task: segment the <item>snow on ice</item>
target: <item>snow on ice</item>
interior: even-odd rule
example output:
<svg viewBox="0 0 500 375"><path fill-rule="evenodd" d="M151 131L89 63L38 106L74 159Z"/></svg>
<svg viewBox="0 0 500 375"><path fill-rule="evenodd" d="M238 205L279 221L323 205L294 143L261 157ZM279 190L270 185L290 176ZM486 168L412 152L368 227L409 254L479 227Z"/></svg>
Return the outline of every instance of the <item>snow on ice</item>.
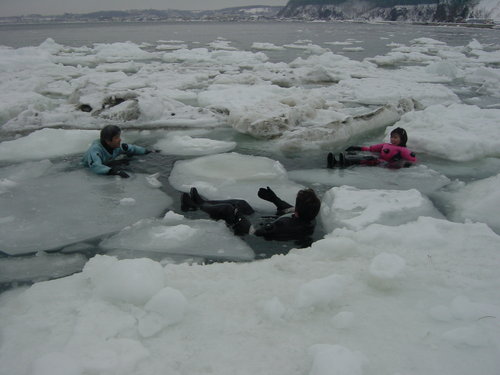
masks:
<svg viewBox="0 0 500 375"><path fill-rule="evenodd" d="M256 41L249 51L239 50L223 38L191 50L184 41L161 41L149 47L129 42L96 44L88 47L67 47L49 39L37 47L0 48L0 251L22 257L0 256L0 283L15 283L0 295L0 373L12 375L162 374L395 374L498 374L500 339L500 225L498 218L500 72L498 46L486 46L473 39L465 46L452 46L431 38L416 38L407 45L393 43L390 53L355 61L306 39L284 45ZM185 193L194 185L209 199L241 198L265 213L275 208L255 195L260 186L271 186L282 199L292 202L298 189L311 185L321 193L322 207L318 222L326 234L309 247L255 262L253 249L221 222L185 217L169 210L175 202L164 190L166 184ZM124 180L92 175L78 166L77 158L108 122L120 125L127 139L161 150L161 157L177 156L169 176L139 172ZM333 170L324 169L326 151L342 151L347 145L387 141L391 128L402 126L409 132L408 147L417 152L420 164L400 170L363 167ZM321 154L321 164L309 169L294 158L286 168L279 160L283 152L303 152L303 158ZM265 53L295 51L307 54L289 62L272 62ZM244 262L196 262L197 257ZM83 254L97 246L101 254L87 259ZM232 131L233 137L219 136L213 130ZM62 250L53 255L38 250ZM32 281L31 287L14 285Z"/></svg>

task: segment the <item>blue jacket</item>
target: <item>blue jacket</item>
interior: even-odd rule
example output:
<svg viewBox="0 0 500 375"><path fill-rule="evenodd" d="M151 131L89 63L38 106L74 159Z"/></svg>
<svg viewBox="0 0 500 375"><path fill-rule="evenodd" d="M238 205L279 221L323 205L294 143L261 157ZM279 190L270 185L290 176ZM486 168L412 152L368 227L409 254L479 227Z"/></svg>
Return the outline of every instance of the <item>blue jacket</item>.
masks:
<svg viewBox="0 0 500 375"><path fill-rule="evenodd" d="M128 156L137 155L142 155L146 153L146 149L139 146L123 143L120 148L115 148L111 154L102 144L99 139L94 141L90 147L83 156L81 161L84 166L90 168L91 171L97 174L108 174L111 168L105 164L115 159L120 155L125 154Z"/></svg>

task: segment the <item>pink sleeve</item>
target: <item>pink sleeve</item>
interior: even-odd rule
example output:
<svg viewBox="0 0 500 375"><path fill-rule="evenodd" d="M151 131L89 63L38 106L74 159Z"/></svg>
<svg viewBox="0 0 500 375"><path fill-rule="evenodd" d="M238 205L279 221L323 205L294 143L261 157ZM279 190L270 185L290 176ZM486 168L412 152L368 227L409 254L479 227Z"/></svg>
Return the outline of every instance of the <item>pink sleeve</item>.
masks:
<svg viewBox="0 0 500 375"><path fill-rule="evenodd" d="M416 156L415 155L412 151L405 147L402 147L400 152L403 159L413 162L416 162L417 160Z"/></svg>
<svg viewBox="0 0 500 375"><path fill-rule="evenodd" d="M365 150L362 151L378 152L381 152L382 148L383 148L384 144L376 144L378 145L373 145L368 147L364 147L367 149Z"/></svg>

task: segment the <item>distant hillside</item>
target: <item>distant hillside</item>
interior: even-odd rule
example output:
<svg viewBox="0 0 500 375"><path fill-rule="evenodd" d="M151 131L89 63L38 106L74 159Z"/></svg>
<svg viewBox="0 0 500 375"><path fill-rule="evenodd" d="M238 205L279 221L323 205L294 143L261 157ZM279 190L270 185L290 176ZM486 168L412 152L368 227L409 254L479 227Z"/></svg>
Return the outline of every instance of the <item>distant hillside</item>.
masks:
<svg viewBox="0 0 500 375"><path fill-rule="evenodd" d="M48 16L36 14L14 17L0 17L0 22L7 23L33 23L56 22L142 22L196 20L206 20L229 21L269 19L275 18L277 14L283 7L281 6L271 6L256 5L252 6L247 6L226 8L217 10L193 11L169 9L165 10L147 9L118 11L114 10L102 11L81 14L73 13L69 13Z"/></svg>
<svg viewBox="0 0 500 375"><path fill-rule="evenodd" d="M277 16L285 18L308 19L323 19L327 20L338 19L353 19L420 22L461 22L474 15L474 9L480 0L290 0Z"/></svg>
<svg viewBox="0 0 500 375"><path fill-rule="evenodd" d="M289 0L286 6L267 6L259 5L225 8L217 10L196 11L176 10L158 10L152 9L117 11L110 10L81 14L66 13L61 15L46 16L42 15L29 15L18 17L0 17L0 23L43 23L72 22L76 23L95 22L144 22L205 21L234 22L285 19L308 20L346 20L369 21L430 22L463 22L469 18L474 18L474 22L485 23L491 18L500 23L500 0Z"/></svg>

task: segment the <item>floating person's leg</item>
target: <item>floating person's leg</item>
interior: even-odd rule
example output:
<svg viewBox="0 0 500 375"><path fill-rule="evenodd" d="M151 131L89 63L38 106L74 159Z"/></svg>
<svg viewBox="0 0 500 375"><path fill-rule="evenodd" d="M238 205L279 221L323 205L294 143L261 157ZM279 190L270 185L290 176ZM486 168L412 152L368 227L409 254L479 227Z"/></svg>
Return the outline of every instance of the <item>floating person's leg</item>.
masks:
<svg viewBox="0 0 500 375"><path fill-rule="evenodd" d="M350 153L344 154L342 152L339 156L339 162L342 168L354 165L358 165L373 166L379 164L379 160L374 156L370 155L362 155Z"/></svg>
<svg viewBox="0 0 500 375"><path fill-rule="evenodd" d="M251 224L244 216L236 204L232 204L231 201L235 201L240 204L245 201L237 200L218 201L214 200L212 201L206 200L199 195L196 188L191 188L190 195L192 201L196 203L201 210L208 213L211 218L215 220L224 220L226 223L233 231L237 235L249 234ZM254 212L252 208L245 202L248 207L243 205L247 209L249 208Z"/></svg>
<svg viewBox="0 0 500 375"><path fill-rule="evenodd" d="M198 206L191 198L189 194L187 193L182 193L181 198L181 210L184 212L189 211L193 211L197 210Z"/></svg>
<svg viewBox="0 0 500 375"><path fill-rule="evenodd" d="M208 200L204 198L200 195L195 187L190 189L190 198L195 204L199 205L203 203L222 204L230 204L238 208L238 209L241 214L248 215L252 214L256 211L251 207L249 203L244 200L240 199L215 200Z"/></svg>
<svg viewBox="0 0 500 375"><path fill-rule="evenodd" d="M274 204L277 208L278 213L284 212L288 209L293 207L292 205L282 200L278 197L277 198L276 194L268 187L264 188L260 188L258 192L258 196L262 199L270 202Z"/></svg>
<svg viewBox="0 0 500 375"><path fill-rule="evenodd" d="M331 169L335 167L337 163L337 159L336 161L334 154L330 152L327 156L327 168Z"/></svg>

